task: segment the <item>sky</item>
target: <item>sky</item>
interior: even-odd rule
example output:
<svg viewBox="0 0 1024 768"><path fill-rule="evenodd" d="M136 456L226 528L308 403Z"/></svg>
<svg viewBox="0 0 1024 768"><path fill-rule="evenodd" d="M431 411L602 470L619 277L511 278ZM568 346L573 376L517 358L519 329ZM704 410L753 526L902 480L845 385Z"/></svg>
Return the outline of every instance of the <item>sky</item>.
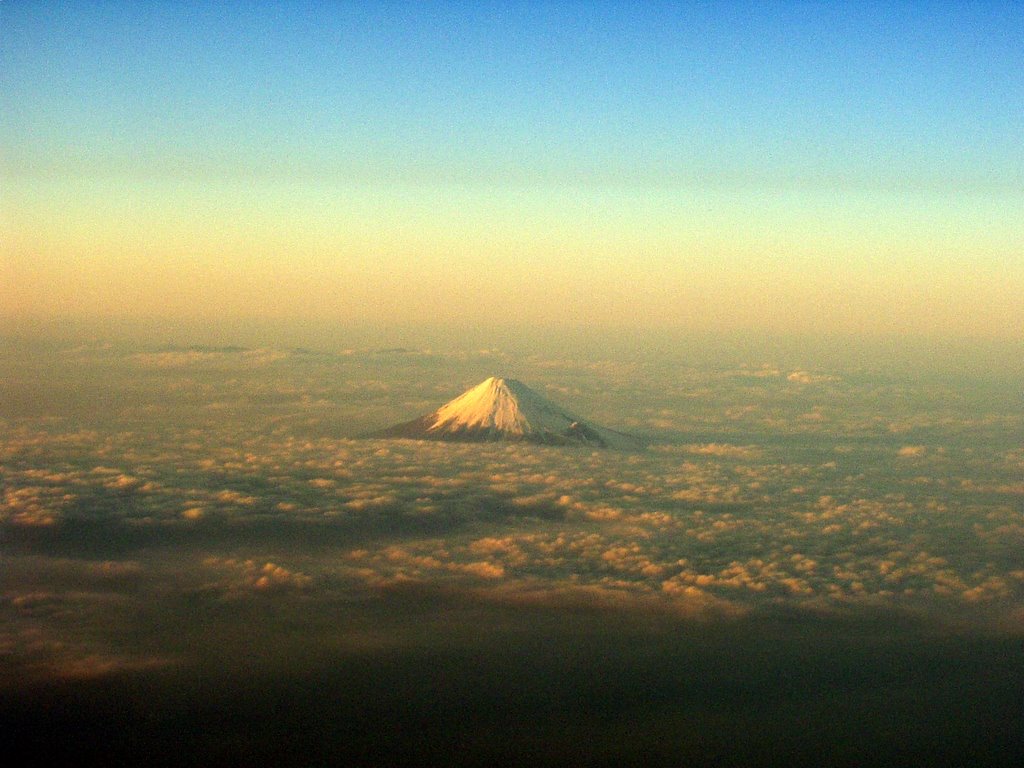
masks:
<svg viewBox="0 0 1024 768"><path fill-rule="evenodd" d="M224 319L396 329L434 326L455 339L467 328L593 328L720 333L950 339L1021 343L1024 323L1024 10L1018 3L775 3L651 3L628 9L616 3L148 3L18 3L0 7L0 314L5 325L103 320L205 323Z"/></svg>

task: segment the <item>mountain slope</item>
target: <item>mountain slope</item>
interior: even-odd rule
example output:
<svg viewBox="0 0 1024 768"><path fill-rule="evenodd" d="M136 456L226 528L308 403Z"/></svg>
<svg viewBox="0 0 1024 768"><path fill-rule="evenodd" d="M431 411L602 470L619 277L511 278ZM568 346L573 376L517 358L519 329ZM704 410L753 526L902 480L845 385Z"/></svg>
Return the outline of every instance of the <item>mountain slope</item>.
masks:
<svg viewBox="0 0 1024 768"><path fill-rule="evenodd" d="M590 424L548 400L518 380L490 377L432 413L382 431L374 436L457 441L520 441L547 444L578 444L625 449L639 448L641 442L630 436Z"/></svg>

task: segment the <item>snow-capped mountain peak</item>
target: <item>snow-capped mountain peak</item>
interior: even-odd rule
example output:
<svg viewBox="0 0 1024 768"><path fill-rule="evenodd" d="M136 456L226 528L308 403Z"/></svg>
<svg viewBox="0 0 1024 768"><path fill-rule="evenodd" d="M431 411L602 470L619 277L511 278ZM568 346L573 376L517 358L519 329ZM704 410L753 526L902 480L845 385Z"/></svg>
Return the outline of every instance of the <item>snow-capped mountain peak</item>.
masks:
<svg viewBox="0 0 1024 768"><path fill-rule="evenodd" d="M601 447L639 448L639 441L627 435L591 425L547 399L518 380L510 378L490 377L430 414L383 431L379 436L440 440L492 441L502 440L557 444L579 443Z"/></svg>
<svg viewBox="0 0 1024 768"><path fill-rule="evenodd" d="M491 429L514 435L524 435L546 429L563 429L570 423L579 420L559 409L518 380L490 377L442 407L435 413L436 419L429 429L434 430Z"/></svg>

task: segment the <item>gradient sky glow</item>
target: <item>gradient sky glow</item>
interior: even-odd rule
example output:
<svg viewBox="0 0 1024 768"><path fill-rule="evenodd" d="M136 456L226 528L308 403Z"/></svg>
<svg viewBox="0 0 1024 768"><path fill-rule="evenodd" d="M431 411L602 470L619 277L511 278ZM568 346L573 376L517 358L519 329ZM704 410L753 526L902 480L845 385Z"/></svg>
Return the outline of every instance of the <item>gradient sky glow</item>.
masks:
<svg viewBox="0 0 1024 768"><path fill-rule="evenodd" d="M10 321L52 316L195 319L222 317L465 325L504 315L509 325L630 327L714 331L831 332L1022 340L1024 314L1024 8L1015 3L856 4L838 10L822 4L656 4L629 10L614 4L148 4L23 2L0 7L0 145L2 149L0 313Z"/></svg>

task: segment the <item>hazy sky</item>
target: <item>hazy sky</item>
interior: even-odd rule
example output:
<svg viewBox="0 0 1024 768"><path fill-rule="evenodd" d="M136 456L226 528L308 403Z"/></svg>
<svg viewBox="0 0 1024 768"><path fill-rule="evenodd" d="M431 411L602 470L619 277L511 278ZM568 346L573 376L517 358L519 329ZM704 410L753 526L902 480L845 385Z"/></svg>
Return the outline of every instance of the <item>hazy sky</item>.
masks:
<svg viewBox="0 0 1024 768"><path fill-rule="evenodd" d="M629 10L612 3L436 4L18 3L0 7L0 312L8 321L47 316L194 319L222 317L398 324L580 326L913 335L1021 340L1024 301L1024 7L1016 3L869 3L838 9L822 4L648 4Z"/></svg>

